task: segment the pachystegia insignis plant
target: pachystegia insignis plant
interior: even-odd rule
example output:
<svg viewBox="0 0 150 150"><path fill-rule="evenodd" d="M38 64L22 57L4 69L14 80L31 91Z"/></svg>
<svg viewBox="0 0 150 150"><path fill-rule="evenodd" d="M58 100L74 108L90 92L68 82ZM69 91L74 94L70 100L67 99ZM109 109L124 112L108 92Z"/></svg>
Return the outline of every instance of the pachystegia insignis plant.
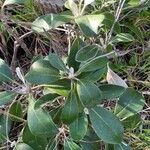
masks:
<svg viewBox="0 0 150 150"><path fill-rule="evenodd" d="M109 54L105 53L103 49L109 45L113 46L116 42L130 42L135 39L128 33L118 33L113 39L111 33L102 45L93 44L88 46L84 41L84 38L95 36L101 32L107 31L108 25L106 17L108 13L95 12L95 13L88 15L84 15L85 9L88 5L94 2L94 0L88 0L82 1L77 5L73 0L68 0L64 5L70 10L59 14L49 14L38 18L33 22L32 27L33 31L40 33L46 32L51 29L55 29L60 26L66 23L71 23L77 25L79 30L81 31L76 37L69 50L67 60L61 59L57 54L51 53L45 57L41 57L34 61L28 72L24 77L19 68L16 69L16 73L23 84L20 84L16 82L7 64L0 58L0 82L3 86L11 83L18 86L14 89L11 89L0 92L0 105L2 106L9 102L12 102L8 112L8 118L3 115L1 115L0 121L2 128L0 128L0 140L8 139L8 134L11 128L12 122L18 122L22 121L24 125L21 133L15 145L14 149L19 150L25 149L28 150L45 150L63 149L67 150L98 149L97 143L103 143L108 150L126 150L131 149L126 143L127 141L124 135L124 128L123 124L131 117L136 116L137 118L137 113L144 107L144 99L141 94L133 89L126 86L122 86L109 84L105 84L100 80L107 74L107 78L111 77L110 73L114 74L109 67L109 62L108 58ZM19 3L23 3L26 1L13 0L15 1L5 0L4 5ZM108 109L102 104L109 101L114 101L114 107ZM23 111L22 104L23 99L28 99L28 108ZM41 97L37 96L38 91L42 92ZM7 126L6 128L5 122L7 122Z"/></svg>

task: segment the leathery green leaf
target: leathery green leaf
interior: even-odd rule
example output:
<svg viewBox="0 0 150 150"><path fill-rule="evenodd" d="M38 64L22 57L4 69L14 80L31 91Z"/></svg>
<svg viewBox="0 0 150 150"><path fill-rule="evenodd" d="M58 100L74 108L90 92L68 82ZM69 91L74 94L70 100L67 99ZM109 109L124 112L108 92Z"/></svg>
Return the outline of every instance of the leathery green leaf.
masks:
<svg viewBox="0 0 150 150"><path fill-rule="evenodd" d="M98 34L98 27L102 26L102 22L104 19L104 15L102 14L96 14L92 15L84 15L76 18L75 21L76 22L83 33L85 35L90 37L95 36Z"/></svg>
<svg viewBox="0 0 150 150"><path fill-rule="evenodd" d="M117 144L111 145L113 144L108 144L106 150L132 150L130 146L124 142L120 143L122 144Z"/></svg>
<svg viewBox="0 0 150 150"><path fill-rule="evenodd" d="M33 148L33 149L38 150L44 150L42 149L46 148L46 146L48 142L47 137L43 136L38 137L38 136L33 135L29 129L30 128L26 125L23 130L23 133L22 138L23 142L27 144Z"/></svg>
<svg viewBox="0 0 150 150"><path fill-rule="evenodd" d="M89 61L85 62L81 65L80 66L79 70L77 71L77 75L82 73L83 72L87 72L94 71L100 69L101 69L107 66L107 63L108 61L106 57L104 57L99 56Z"/></svg>
<svg viewBox="0 0 150 150"><path fill-rule="evenodd" d="M131 129L129 130L135 129L141 125L142 121L141 116L139 114L135 114L135 115L129 117L122 121L123 125L124 125L125 129Z"/></svg>
<svg viewBox="0 0 150 150"><path fill-rule="evenodd" d="M99 138L93 130L91 126L88 126L87 132L84 138L82 138L84 139L80 141L81 144L83 148L83 150L99 150L101 143L97 141L100 141ZM98 142L95 142L96 141Z"/></svg>
<svg viewBox="0 0 150 150"><path fill-rule="evenodd" d="M36 109L43 106L44 104L51 101L51 102L60 95L56 94L53 94L49 93L51 94L47 94L43 96L36 101L34 106L35 108Z"/></svg>
<svg viewBox="0 0 150 150"><path fill-rule="evenodd" d="M66 102L62 109L62 113L61 117L63 122L67 124L69 124L75 120L78 116L79 110L77 97L76 93L74 89L72 89L69 94L66 100Z"/></svg>
<svg viewBox="0 0 150 150"><path fill-rule="evenodd" d="M36 84L49 84L56 81L60 79L59 71L50 64L49 61L45 60L39 60L35 62L34 62L31 67L30 70L25 77L26 77L26 79L29 83Z"/></svg>
<svg viewBox="0 0 150 150"><path fill-rule="evenodd" d="M105 11L103 14L105 15L105 18L103 22L102 21L103 25L103 30L105 30L105 32L108 32L111 28L112 27L115 20L115 19L114 15L110 12L109 11ZM119 22L116 22L114 26L113 33L117 33L116 34L121 32L121 28Z"/></svg>
<svg viewBox="0 0 150 150"><path fill-rule="evenodd" d="M14 102L11 106L9 110L9 114L14 115L11 117L9 118L12 120L18 122L20 122L20 120L14 117L12 117L15 116L19 118L23 118L23 113L22 106L20 102L16 101L17 102Z"/></svg>
<svg viewBox="0 0 150 150"><path fill-rule="evenodd" d="M48 56L49 61L51 65L55 68L59 70L66 71L67 71L66 67L64 63L60 57L56 54L52 53L51 52Z"/></svg>
<svg viewBox="0 0 150 150"><path fill-rule="evenodd" d="M8 120L7 117L1 114L0 115L0 143L2 143L6 141L7 139L7 135L8 137L7 133L9 133L11 128L12 128L12 122L9 118Z"/></svg>
<svg viewBox="0 0 150 150"><path fill-rule="evenodd" d="M72 140L68 139L66 139L64 143L64 150L82 150L82 148L74 142Z"/></svg>
<svg viewBox="0 0 150 150"><path fill-rule="evenodd" d="M48 85L48 87L45 87L44 92L44 94L55 93L59 95L67 97L70 91L71 87L71 81L67 79L61 79Z"/></svg>
<svg viewBox="0 0 150 150"><path fill-rule="evenodd" d="M15 4L23 4L27 2L29 0L5 0L4 4L3 5L3 6Z"/></svg>
<svg viewBox="0 0 150 150"><path fill-rule="evenodd" d="M124 142L123 142L120 144L114 145L114 150L132 150L130 146Z"/></svg>
<svg viewBox="0 0 150 150"><path fill-rule="evenodd" d="M107 71L107 68L105 67L94 71L86 72L81 73L78 77L80 80L85 80L93 82L95 82L99 80L104 76Z"/></svg>
<svg viewBox="0 0 150 150"><path fill-rule="evenodd" d="M15 148L14 150L35 150L27 144L25 143L18 143Z"/></svg>
<svg viewBox="0 0 150 150"><path fill-rule="evenodd" d="M11 91L2 91L4 92L0 92L0 106L4 105L12 101L13 101L17 94Z"/></svg>
<svg viewBox="0 0 150 150"><path fill-rule="evenodd" d="M97 45L89 45L84 47L83 47L77 52L76 57L76 61L80 62L87 61L93 58L97 55L99 48Z"/></svg>
<svg viewBox="0 0 150 150"><path fill-rule="evenodd" d="M79 10L77 4L73 1L75 0L67 0L65 3L65 7L69 9L72 13L74 16L78 16L79 14Z"/></svg>
<svg viewBox="0 0 150 150"><path fill-rule="evenodd" d="M62 111L62 107L57 107L59 108L54 109L50 112L50 116L51 115L53 120L55 124L61 124L62 123L61 116Z"/></svg>
<svg viewBox="0 0 150 150"><path fill-rule="evenodd" d="M75 60L76 54L81 48L85 46L85 44L81 38L77 37L74 41L71 46L71 50L70 48L68 59L67 62L69 67L73 67L75 71L77 71L79 67L80 63Z"/></svg>
<svg viewBox="0 0 150 150"><path fill-rule="evenodd" d="M90 109L89 112L90 119L94 130L99 137L100 138L105 142L108 143L112 144L116 144L121 143L123 135L123 127L121 123L117 117L109 111L101 107L97 107Z"/></svg>
<svg viewBox="0 0 150 150"><path fill-rule="evenodd" d="M9 82L13 80L13 77L11 71L9 67L4 61L5 60L0 59L0 82Z"/></svg>
<svg viewBox="0 0 150 150"><path fill-rule="evenodd" d="M140 109L141 111L145 103L144 97L138 92L132 88L127 88L125 91L120 97L118 101L118 106L117 104L116 110L115 112L118 117L122 119L128 118L128 117L138 113L139 111L140 113Z"/></svg>
<svg viewBox="0 0 150 150"><path fill-rule="evenodd" d="M56 134L57 132L57 128L52 119L49 113L45 111L41 108L35 110L34 108L35 102L36 101L32 98L29 98L28 114L27 118L28 126L32 134L37 136L41 136L50 137Z"/></svg>
<svg viewBox="0 0 150 150"><path fill-rule="evenodd" d="M109 84L103 84L105 85L100 85L99 88L101 90L102 94L102 99L113 100L116 98L118 98L122 95L125 90L125 88L121 86Z"/></svg>
<svg viewBox="0 0 150 150"><path fill-rule="evenodd" d="M44 15L37 18L32 24L32 30L36 32L42 32L49 31L49 30L57 28L57 27L69 22L73 19L73 15L72 17L71 15L66 13L67 14L63 13L57 14L49 13L51 14Z"/></svg>
<svg viewBox="0 0 150 150"><path fill-rule="evenodd" d="M80 114L79 114L77 119L75 121L70 124L69 128L71 137L75 140L77 141L78 140L84 139L82 138L86 135L88 124L88 119L86 115L84 114L86 113L82 113Z"/></svg>
<svg viewBox="0 0 150 150"><path fill-rule="evenodd" d="M131 34L127 33L120 33L116 35L111 41L111 43L126 42L124 43L129 42L135 41L134 40L134 38Z"/></svg>
<svg viewBox="0 0 150 150"><path fill-rule="evenodd" d="M90 107L94 106L99 102L101 101L101 92L97 86L93 83L89 81L85 80L79 80L77 83L77 93L79 97L79 98L85 107Z"/></svg>

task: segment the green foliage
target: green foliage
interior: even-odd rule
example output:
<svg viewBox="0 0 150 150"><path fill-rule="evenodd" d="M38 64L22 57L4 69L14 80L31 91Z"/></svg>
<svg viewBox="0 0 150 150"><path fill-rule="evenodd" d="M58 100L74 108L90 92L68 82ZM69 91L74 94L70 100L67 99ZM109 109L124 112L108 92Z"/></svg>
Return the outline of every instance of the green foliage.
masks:
<svg viewBox="0 0 150 150"><path fill-rule="evenodd" d="M27 0L5 0L5 1L3 5L4 6L14 4L23 4L27 2Z"/></svg>
<svg viewBox="0 0 150 150"><path fill-rule="evenodd" d="M90 119L94 129L96 133L103 141L107 143L116 144L121 143L123 134L123 127L121 123L117 117L112 114L112 113L105 109L101 107L94 107L96 108L92 108L89 113Z"/></svg>
<svg viewBox="0 0 150 150"><path fill-rule="evenodd" d="M102 99L106 99L113 100L120 97L124 92L125 90L125 88L121 86L116 85L102 84L104 85L100 85L99 88L102 92Z"/></svg>
<svg viewBox="0 0 150 150"><path fill-rule="evenodd" d="M3 91L5 92L0 92L0 106L4 105L14 100L14 99L16 95L16 93L9 91Z"/></svg>
<svg viewBox="0 0 150 150"><path fill-rule="evenodd" d="M131 35L127 33L121 33L119 34L118 34L113 38L111 42L113 43L122 42L130 42L134 41L134 37Z"/></svg>
<svg viewBox="0 0 150 150"><path fill-rule="evenodd" d="M124 142L120 143L122 144L110 145L108 145L107 150L131 150L130 146L129 146Z"/></svg>
<svg viewBox="0 0 150 150"><path fill-rule="evenodd" d="M102 14L96 14L94 15L87 15L81 16L75 19L75 23L76 22L83 33L85 35L90 37L92 36L96 36L97 33L98 35L98 27L102 26L102 22L104 19L104 15Z"/></svg>
<svg viewBox="0 0 150 150"><path fill-rule="evenodd" d="M89 61L87 61L80 65L80 67L78 71L77 70L77 74L79 74L83 72L88 72L95 71L99 69L101 69L105 67L106 67L107 63L107 58L103 57L103 59L100 55L99 57L96 57Z"/></svg>
<svg viewBox="0 0 150 150"><path fill-rule="evenodd" d="M34 62L31 67L30 70L26 76L27 81L34 84L49 84L53 82L58 80L59 78L59 71L51 65L49 61L45 60L39 60L35 62ZM37 76L37 74L40 74L40 76Z"/></svg>
<svg viewBox="0 0 150 150"><path fill-rule="evenodd" d="M91 125L94 131L103 142L111 144L115 144L114 149L125 146L121 144L123 140L123 126L121 122L117 117L125 119L123 122L126 128L133 128L137 125L138 121L136 119L134 124L126 124L127 121L130 121L129 117L132 115L136 115L144 106L144 100L141 94L131 88L126 88L117 85L101 84L98 87L97 84L91 80L84 80L80 77L79 73L86 72L91 77L91 73L95 73L95 70L100 70L104 68L107 64L108 60L102 55L95 55L93 59L87 61L80 65L78 70L75 73L73 68L66 69L68 61L66 65L56 54L49 54L48 59L50 60L45 60L45 58L40 58L42 59L36 61L32 64L30 69L26 76L27 81L31 84L35 84L46 88L42 97L36 100L30 95L28 99L27 124L23 132L23 143L17 144L16 148L24 147L36 149L41 149L41 146L45 147L48 143L47 139L52 138L57 142L54 142L49 145L54 148L58 146L57 144L59 135L64 134L64 149L83 149L75 141L79 142L87 135L88 125ZM105 100L107 101L116 99L119 98L115 109L115 114L105 108L98 106ZM9 113L17 117L22 118L22 111L21 105L18 101L12 104ZM52 107L58 101L62 103L57 110L55 106L49 114L48 110L43 110L42 106L47 106L48 102ZM56 80L54 80L50 77L56 74L57 76ZM74 58L79 55L78 50ZM12 121L19 121L15 119L15 120L11 117ZM56 64L54 60L58 61ZM66 132L70 133L68 136ZM66 124L64 125L60 126L62 124ZM35 144L38 140L39 142ZM32 95L32 93L28 94Z"/></svg>
<svg viewBox="0 0 150 150"><path fill-rule="evenodd" d="M41 137L38 136L34 136L36 135L32 134L28 126L25 126L23 130L23 133L22 138L23 142L27 144L33 148L34 149L41 150L46 147L46 146L48 142L47 138L44 136L39 136Z"/></svg>
<svg viewBox="0 0 150 150"><path fill-rule="evenodd" d="M48 85L48 87L45 87L44 92L45 94L52 93L56 93L63 96L67 96L69 93L71 86L71 81L67 79L61 79Z"/></svg>
<svg viewBox="0 0 150 150"><path fill-rule="evenodd" d="M79 97L79 98L83 104L85 108L86 107L90 107L94 105L99 102L100 102L101 98L101 92L95 84L93 83L92 82L79 80L77 83L77 93Z"/></svg>
<svg viewBox="0 0 150 150"><path fill-rule="evenodd" d="M65 7L67 8L71 11L74 16L78 16L79 14L79 10L77 4L72 0L68 0L67 2L66 0Z"/></svg>
<svg viewBox="0 0 150 150"><path fill-rule="evenodd" d="M97 54L98 53L98 49L97 45L88 45L90 46L86 46L80 49L77 54L76 57L76 61L80 62L87 61L90 59L94 58Z"/></svg>
<svg viewBox="0 0 150 150"><path fill-rule="evenodd" d="M76 54L83 46L84 48L85 44L82 39L77 37L73 42L71 47L70 50L69 54L67 55L69 55L68 58L67 62L68 60L68 65L69 67L73 67L75 71L77 71L79 67L80 63L76 61L75 56L76 58Z"/></svg>
<svg viewBox="0 0 150 150"><path fill-rule="evenodd" d="M69 94L67 100L66 98L66 102L62 109L62 113L61 117L63 122L67 124L69 124L75 120L78 116L79 111L77 95L74 89L72 89Z"/></svg>
<svg viewBox="0 0 150 150"><path fill-rule="evenodd" d="M6 141L8 134L9 133L12 126L12 122L5 116L1 114L0 117L0 128L1 126L0 131L0 143L2 143ZM6 125L7 122L7 127Z"/></svg>
<svg viewBox="0 0 150 150"><path fill-rule="evenodd" d="M126 20L126 14L130 12L135 13L132 8L140 7L141 1L131 0L126 2L110 1L107 0L103 2L92 0L80 0L79 3L72 0L67 0L64 6L69 10L59 13L52 13L40 16L31 25L32 32L36 32L40 39L43 35L48 37L53 35L53 31L58 30L64 31L68 36L68 53L65 60L56 54L51 52L48 56L37 57L37 59L33 59L30 67L25 76L22 74L18 76L22 83L15 78L15 74L4 61L0 58L0 85L5 88L0 93L0 106L3 107L12 102L8 108L8 113L2 112L0 119L0 143L4 143L9 136L12 123L21 125L19 136L13 150L55 150L60 149L69 150L100 149L100 146L109 150L131 150L130 143L126 133L139 127L142 122L139 112L144 108L145 101L141 93L137 91L132 87L128 87L124 80L111 70L108 64L114 66L117 58L114 56L123 56L122 51L121 54L115 49L123 49L127 50L131 47L135 47L137 43L144 46L144 35L139 25L133 23L131 26L130 22L134 22L131 18L127 18L127 22L124 21L124 16ZM14 4L24 4L26 1L14 0L6 0L2 6ZM129 60L130 67L135 65L138 60L136 56ZM124 64L117 63L116 67L114 67L115 71ZM144 9L147 9L143 2Z"/></svg>
<svg viewBox="0 0 150 150"><path fill-rule="evenodd" d="M40 108L35 110L34 107L35 103L33 98L29 98L28 117L27 115L27 117L28 125L30 130L33 135L41 136L45 136L48 137L52 136L57 133L57 128L55 124L53 122L50 115L45 111Z"/></svg>
<svg viewBox="0 0 150 150"><path fill-rule="evenodd" d="M142 120L139 114L134 114L136 115L131 116L126 119L123 120L123 124L125 128L130 130L135 129L142 123Z"/></svg>
<svg viewBox="0 0 150 150"><path fill-rule="evenodd" d="M12 121L15 121L15 122L20 122L20 120L15 118L16 116L17 118L23 118L23 109L22 109L22 106L20 102L17 102L18 101L15 102L11 106L9 110L9 114L14 115L11 117L10 118ZM13 117L14 116L14 117Z"/></svg>
<svg viewBox="0 0 150 150"><path fill-rule="evenodd" d="M71 140L65 140L64 145L64 150L82 150L76 143Z"/></svg>
<svg viewBox="0 0 150 150"><path fill-rule="evenodd" d="M33 22L32 26L32 30L36 31L37 32L43 32L48 31L48 30L57 28L57 27L66 23L71 22L69 21L73 18L72 17L71 15L66 13L67 14L63 13L65 14L49 14L45 16L42 16L38 18Z"/></svg>
<svg viewBox="0 0 150 150"><path fill-rule="evenodd" d="M15 148L14 150L33 150L32 147L31 147L28 145L24 143L18 143Z"/></svg>
<svg viewBox="0 0 150 150"><path fill-rule="evenodd" d="M50 94L46 94L40 98L36 101L34 106L35 108L35 109L40 107L46 103L52 101L58 97L60 95L56 94L54 94L48 93Z"/></svg>
<svg viewBox="0 0 150 150"><path fill-rule="evenodd" d="M128 118L128 117L133 115L137 113L143 108L144 104L144 99L142 95L133 89L131 88L127 88L125 92L121 95L118 101L118 106L116 108L116 113L119 118Z"/></svg>
<svg viewBox="0 0 150 150"><path fill-rule="evenodd" d="M59 55L53 54L49 54L48 58L51 65L55 68L59 70L66 71L67 71L66 67L62 60L57 56Z"/></svg>
<svg viewBox="0 0 150 150"><path fill-rule="evenodd" d="M70 134L73 140L74 139L76 141L81 141L79 140L83 139L86 134L88 126L88 119L85 113L80 113L82 114L79 114L76 120L70 124L69 128L70 132Z"/></svg>
<svg viewBox="0 0 150 150"><path fill-rule="evenodd" d="M0 59L0 82L8 82L12 81L13 77L10 69L7 64L5 64L4 60Z"/></svg>

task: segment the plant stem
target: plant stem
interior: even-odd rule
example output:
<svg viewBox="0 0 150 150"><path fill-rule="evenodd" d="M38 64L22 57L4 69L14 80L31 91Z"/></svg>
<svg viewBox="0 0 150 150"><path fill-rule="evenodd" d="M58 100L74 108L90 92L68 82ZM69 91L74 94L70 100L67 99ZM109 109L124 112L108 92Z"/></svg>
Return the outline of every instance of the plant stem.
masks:
<svg viewBox="0 0 150 150"><path fill-rule="evenodd" d="M115 20L111 28L107 38L106 38L105 42L106 44L104 45L108 45L108 44L111 39L114 28L116 23L117 23L121 13L123 7L126 0L120 0L115 14Z"/></svg>

